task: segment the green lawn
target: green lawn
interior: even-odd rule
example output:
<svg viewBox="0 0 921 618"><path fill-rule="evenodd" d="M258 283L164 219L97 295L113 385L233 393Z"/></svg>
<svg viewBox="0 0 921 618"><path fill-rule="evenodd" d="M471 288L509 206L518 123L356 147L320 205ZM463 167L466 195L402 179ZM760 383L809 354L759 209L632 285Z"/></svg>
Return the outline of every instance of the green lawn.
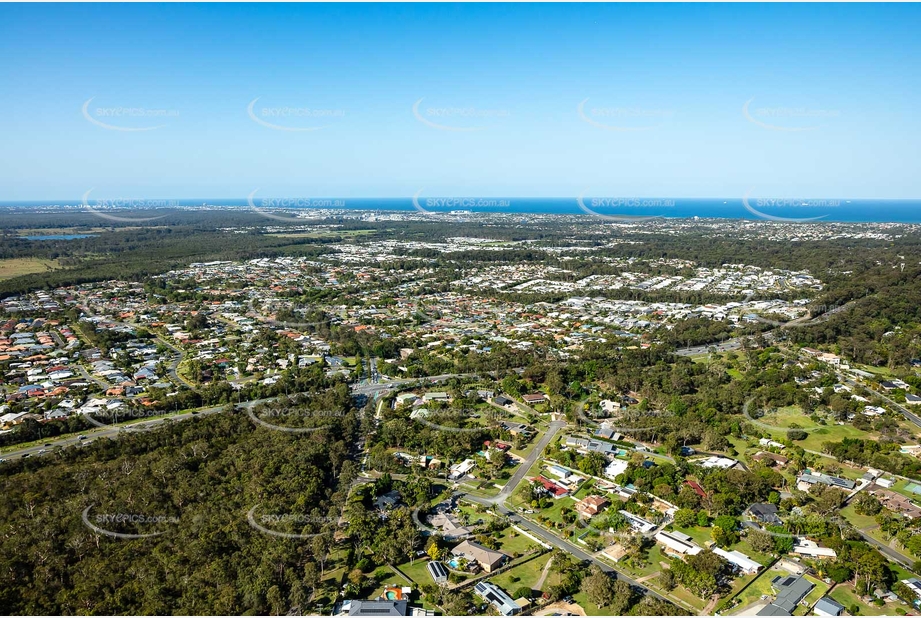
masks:
<svg viewBox="0 0 921 618"><path fill-rule="evenodd" d="M540 578L543 569L550 558L550 552L522 564L514 567L494 577L489 578L489 581L505 590L511 596L515 597L515 592L522 586L528 586L534 589ZM543 587L547 588L546 581Z"/></svg>
<svg viewBox="0 0 921 618"><path fill-rule="evenodd" d="M576 502L575 500L568 496L559 499L553 500L553 504L548 508L541 510L536 513L541 515L549 520L560 524L564 524L561 514L561 510L565 507L572 508Z"/></svg>
<svg viewBox="0 0 921 618"><path fill-rule="evenodd" d="M411 565L409 561L397 567L418 585L429 584L434 583L427 570L427 565L430 559L426 558L416 559Z"/></svg>
<svg viewBox="0 0 921 618"><path fill-rule="evenodd" d="M826 442L830 441L835 442L843 440L845 438L868 439L875 439L876 435L860 430L849 425L829 425L808 433L806 439L795 443L805 449L811 450L822 451L822 445ZM782 437L786 432L779 434Z"/></svg>
<svg viewBox="0 0 921 618"><path fill-rule="evenodd" d="M485 508L480 507L481 509L478 513L476 506L460 501L459 504L459 511L463 514L467 516L467 521L472 524L482 518L484 524L488 523L496 518L485 511Z"/></svg>
<svg viewBox="0 0 921 618"><path fill-rule="evenodd" d="M401 586L408 584L405 580L388 567L384 566L376 568L371 574L366 574L368 586L375 585L371 582L377 581L376 586L373 591L369 594L367 598L374 599L383 594L385 586L393 584Z"/></svg>
<svg viewBox="0 0 921 618"><path fill-rule="evenodd" d="M845 508L840 510L840 514L842 515L857 528L861 529L874 527L878 526L874 516L860 515L856 513L854 504L850 504Z"/></svg>
<svg viewBox="0 0 921 618"><path fill-rule="evenodd" d="M826 594L830 587L829 585L818 579L809 575L803 576L812 583L815 584L815 588L805 597L804 601L810 608L821 598Z"/></svg>
<svg viewBox="0 0 921 618"><path fill-rule="evenodd" d="M883 615L891 615L894 613L892 605L880 607L870 604L866 604L861 601L853 590L852 585L843 585L839 584L832 591L829 596L843 605L847 608L848 613L850 613L850 608L855 605L859 606L859 611L858 615L870 616Z"/></svg>
<svg viewBox="0 0 921 618"><path fill-rule="evenodd" d="M766 595L773 598L774 594L771 583L774 578L779 575L787 575L789 572L779 569L771 569L762 572L752 583L752 584L738 595L737 602L734 607L740 609L745 607L760 600L762 596ZM722 604L728 603L733 598L731 597Z"/></svg>
<svg viewBox="0 0 921 618"><path fill-rule="evenodd" d="M762 423L779 428L788 429L795 425L803 429L812 429L821 426L809 418L809 416L804 414L802 408L798 406L788 406L780 408L773 412L765 414L758 420Z"/></svg>
<svg viewBox="0 0 921 618"><path fill-rule="evenodd" d="M705 549L707 542L712 540L711 537L712 527L705 527L696 526L692 528L680 528L676 526L673 526L674 530L684 533L693 538L696 543Z"/></svg>
<svg viewBox="0 0 921 618"><path fill-rule="evenodd" d="M509 527L504 530L497 538L500 550L510 555L522 555L530 550L540 546L532 539Z"/></svg>
<svg viewBox="0 0 921 618"><path fill-rule="evenodd" d="M912 500L916 500L917 501L921 500L921 495L912 493L912 492L905 490L910 481L904 480L900 480L895 483L891 489L896 492Z"/></svg>

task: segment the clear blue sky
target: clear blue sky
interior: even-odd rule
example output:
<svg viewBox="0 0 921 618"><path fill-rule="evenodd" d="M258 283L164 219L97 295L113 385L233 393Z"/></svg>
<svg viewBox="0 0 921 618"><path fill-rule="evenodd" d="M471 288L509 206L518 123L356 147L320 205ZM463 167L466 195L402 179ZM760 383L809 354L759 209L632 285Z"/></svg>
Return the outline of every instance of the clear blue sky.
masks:
<svg viewBox="0 0 921 618"><path fill-rule="evenodd" d="M920 198L921 7L914 5L481 5L4 5L0 7L0 200L76 199L92 188L94 197L241 198L258 188L260 196L410 196L418 191L441 196L573 196L590 187L591 195L699 197L757 195ZM161 109L166 117L106 116L105 108ZM313 131L275 130L256 121L292 128L324 127ZM95 123L124 128L160 127L146 131L112 130ZM301 115L269 115L286 106Z"/></svg>

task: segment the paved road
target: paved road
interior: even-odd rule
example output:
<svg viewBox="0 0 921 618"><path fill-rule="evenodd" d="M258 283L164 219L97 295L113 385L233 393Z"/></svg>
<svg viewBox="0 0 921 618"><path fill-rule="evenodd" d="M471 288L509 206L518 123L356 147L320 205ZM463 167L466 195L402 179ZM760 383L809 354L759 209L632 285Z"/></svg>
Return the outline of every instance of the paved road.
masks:
<svg viewBox="0 0 921 618"><path fill-rule="evenodd" d="M774 329L761 333L765 339L771 340L777 331L789 328L800 327L823 322L833 315L846 310L851 306L866 297L861 297L812 318L807 319L798 318L783 324L767 322L778 325ZM679 356L688 356L706 354L711 346L716 348L717 352L724 352L740 348L740 338L734 338L723 341L716 341L705 344L676 350L675 354Z"/></svg>
<svg viewBox="0 0 921 618"><path fill-rule="evenodd" d="M724 352L739 349L741 345L739 337L719 342L715 342L711 344L703 345L679 349L674 353L679 356L690 356L704 354L708 353L712 346L718 352Z"/></svg>
<svg viewBox="0 0 921 618"><path fill-rule="evenodd" d="M496 510L501 514L508 517L511 522L525 529L547 543L564 551L580 560L596 564L603 572L616 574L617 578L625 581L643 594L652 596L658 599L672 603L676 602L646 587L637 581L622 573L568 541L562 539L557 535L530 521L520 516L513 511L502 505L494 505ZM467 494L465 499L489 506L493 506L492 501Z"/></svg>
<svg viewBox="0 0 921 618"><path fill-rule="evenodd" d="M194 411L190 410L155 419L133 423L129 425L123 424L102 428L88 429L81 434L86 436L86 440L80 440L78 436L70 436L48 440L45 444L49 444L50 446L39 445L15 450L3 453L1 457L7 460L21 458L25 455L34 456L45 450L42 455L51 454L56 447L64 447L90 443L98 438L111 438L123 432L136 432L154 429L165 422L185 420L197 416L201 417L220 412L226 409L226 405L215 406ZM248 408L274 400L275 397L241 403L237 405Z"/></svg>
<svg viewBox="0 0 921 618"><path fill-rule="evenodd" d="M858 529L857 531L866 542L874 546L885 555L889 559L898 563L910 570L913 568L914 560L902 554L894 549L872 537Z"/></svg>
<svg viewBox="0 0 921 618"><path fill-rule="evenodd" d="M0 454L0 458L5 459L21 458L25 455L32 456L50 454L55 447L64 447L87 443L99 438L110 438L123 431L141 431L153 428L167 420L174 421L185 420L194 416L204 416L222 411L226 406L222 405L199 410L195 412L187 411L174 414L161 418L131 424L86 430L81 434L87 437L86 441L79 440L78 436L72 435L48 440L41 445L13 450ZM355 386L351 387L354 394L376 395L391 388L396 385L424 381L431 381L435 382L455 377L471 376L476 374L446 374L438 376L405 380L395 380L386 384L378 384ZM277 398L267 398L238 404L250 408L256 405L270 401ZM40 453L43 449L47 453ZM45 443L50 444L46 448Z"/></svg>
<svg viewBox="0 0 921 618"><path fill-rule="evenodd" d="M921 427L921 418L884 394L868 386L859 383L845 376L841 372L837 372L839 379L849 386L862 389L880 398L898 411L909 421L919 427Z"/></svg>
<svg viewBox="0 0 921 618"><path fill-rule="evenodd" d="M521 463L516 471L496 497L492 499L494 503L503 504L507 498L511 495L530 469L543 454L544 451L560 430L566 426L566 422L562 421L555 421L550 423L549 428L531 451L527 458Z"/></svg>

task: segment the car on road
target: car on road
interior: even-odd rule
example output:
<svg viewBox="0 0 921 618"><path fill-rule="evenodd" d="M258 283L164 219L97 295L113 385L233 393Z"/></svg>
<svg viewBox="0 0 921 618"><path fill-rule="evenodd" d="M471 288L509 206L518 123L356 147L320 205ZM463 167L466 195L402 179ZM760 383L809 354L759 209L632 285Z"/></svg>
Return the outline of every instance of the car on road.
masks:
<svg viewBox="0 0 921 618"><path fill-rule="evenodd" d="M50 447L53 445L50 443L46 443L42 446L46 447Z"/></svg>
<svg viewBox="0 0 921 618"><path fill-rule="evenodd" d="M47 452L47 450L45 449L41 449L37 452L40 454L43 454Z"/></svg>
<svg viewBox="0 0 921 618"><path fill-rule="evenodd" d="M82 441L87 439L88 438L84 435L80 435L79 437L78 435L78 440Z"/></svg>
<svg viewBox="0 0 921 618"><path fill-rule="evenodd" d="M21 458L26 458L30 457L30 453L26 453L22 455Z"/></svg>

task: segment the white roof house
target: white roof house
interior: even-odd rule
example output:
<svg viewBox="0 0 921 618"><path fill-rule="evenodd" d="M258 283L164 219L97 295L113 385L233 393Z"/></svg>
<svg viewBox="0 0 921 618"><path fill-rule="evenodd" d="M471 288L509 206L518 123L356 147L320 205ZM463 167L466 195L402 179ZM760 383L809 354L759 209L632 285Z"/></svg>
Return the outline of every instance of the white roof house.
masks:
<svg viewBox="0 0 921 618"><path fill-rule="evenodd" d="M816 542L800 537L796 539L793 549L793 552L801 555L816 557L825 557L834 558L838 555L832 548L820 547Z"/></svg>
<svg viewBox="0 0 921 618"><path fill-rule="evenodd" d="M711 468L728 469L736 465L736 461L732 459L718 456L711 456L704 460L695 462L702 467L707 468Z"/></svg>
<svg viewBox="0 0 921 618"><path fill-rule="evenodd" d="M727 551L714 546L712 552L722 557L735 566L744 573L749 574L757 573L763 566L737 550Z"/></svg>
<svg viewBox="0 0 921 618"><path fill-rule="evenodd" d="M626 471L629 464L626 460L614 459L607 466L604 471L604 475L613 479Z"/></svg>
<svg viewBox="0 0 921 618"><path fill-rule="evenodd" d="M654 536L656 541L660 543L673 552L683 555L695 555L701 552L702 548L694 542L690 536L676 531L670 532L661 531Z"/></svg>
<svg viewBox="0 0 921 618"><path fill-rule="evenodd" d="M632 514L625 510L619 510L619 513L624 516L624 517L633 528L644 534L649 532L656 528L655 524L649 522L637 516Z"/></svg>

